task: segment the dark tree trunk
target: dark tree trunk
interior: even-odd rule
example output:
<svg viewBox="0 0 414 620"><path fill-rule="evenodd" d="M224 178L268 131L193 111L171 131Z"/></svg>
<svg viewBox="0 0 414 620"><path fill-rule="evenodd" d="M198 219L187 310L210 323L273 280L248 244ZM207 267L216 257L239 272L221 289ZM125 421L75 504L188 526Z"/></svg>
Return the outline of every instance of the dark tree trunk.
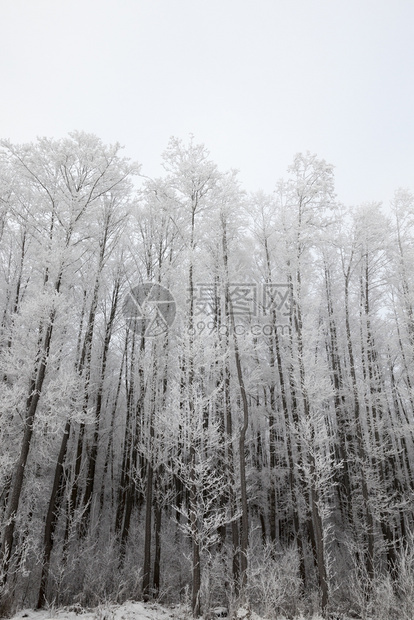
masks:
<svg viewBox="0 0 414 620"><path fill-rule="evenodd" d="M70 431L70 421L67 421L65 428L57 461L51 495L49 502L45 525L43 549L42 570L37 607L41 608L45 606L47 602L46 596L47 590L47 584L49 575L50 559L53 547L53 538L57 524L59 507L63 496L63 468Z"/></svg>
<svg viewBox="0 0 414 620"><path fill-rule="evenodd" d="M11 488L8 499L8 503L5 515L5 521L6 525L3 533L0 562L2 568L1 572L2 576L0 585L5 585L7 581L10 558L12 553L17 512L23 486L25 469L29 453L33 431L33 425L46 373L55 317L55 311L53 310L48 322L45 332L42 349L40 352L40 360L37 374L33 388L27 400L27 405L24 429L24 433L19 458L15 467ZM61 274L60 274L55 287L56 292L59 292L61 279Z"/></svg>

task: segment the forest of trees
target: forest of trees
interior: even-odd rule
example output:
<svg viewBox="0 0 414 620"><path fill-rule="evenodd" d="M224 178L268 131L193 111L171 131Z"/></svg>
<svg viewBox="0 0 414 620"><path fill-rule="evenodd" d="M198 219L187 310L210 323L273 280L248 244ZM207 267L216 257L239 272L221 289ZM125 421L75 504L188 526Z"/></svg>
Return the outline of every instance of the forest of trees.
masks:
<svg viewBox="0 0 414 620"><path fill-rule="evenodd" d="M398 609L400 619L414 617L414 194L400 188L385 212L377 202L346 208L335 194L333 167L312 153L298 154L272 194L243 192L235 171L220 172L203 145L172 138L162 156L165 173L160 179L143 177L140 166L123 157L119 145L104 145L97 137L76 131L63 140L41 139L23 146L1 141L0 160L0 524L0 615L24 606L71 605L94 606L103 600L154 599L169 603L188 601L196 618L218 604L230 606L242 601L271 618L313 611L351 613L362 618L370 609ZM132 311L140 290L144 297L145 321ZM169 307L169 321L165 322L160 307Z"/></svg>

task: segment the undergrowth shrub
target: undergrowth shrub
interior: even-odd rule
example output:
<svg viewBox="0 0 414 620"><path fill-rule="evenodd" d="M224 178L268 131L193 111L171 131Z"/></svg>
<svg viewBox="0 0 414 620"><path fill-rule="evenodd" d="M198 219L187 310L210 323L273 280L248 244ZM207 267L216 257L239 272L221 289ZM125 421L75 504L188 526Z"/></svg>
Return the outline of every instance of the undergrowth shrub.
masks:
<svg viewBox="0 0 414 620"><path fill-rule="evenodd" d="M299 573L299 560L297 550L293 547L282 550L276 550L273 545L268 545L261 549L259 545L249 551L247 582L247 596L251 606L266 618L273 620L281 616L292 618L301 612L303 601L302 583Z"/></svg>

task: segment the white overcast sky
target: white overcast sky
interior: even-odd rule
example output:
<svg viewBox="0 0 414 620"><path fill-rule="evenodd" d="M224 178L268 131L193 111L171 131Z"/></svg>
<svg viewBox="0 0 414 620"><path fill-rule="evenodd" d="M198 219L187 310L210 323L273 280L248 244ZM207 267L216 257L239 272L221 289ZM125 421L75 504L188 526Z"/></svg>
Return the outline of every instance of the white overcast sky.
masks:
<svg viewBox="0 0 414 620"><path fill-rule="evenodd" d="M365 201L389 201L397 187L414 187L414 0L0 0L0 137L17 142L33 141L38 135L59 138L76 129L96 134L106 143L118 142L125 146L125 154L142 163L144 175L161 175L161 154L172 135L187 140L190 133L206 145L220 169L238 168L244 189L271 192L297 152L309 150L335 165L337 196L345 204L358 204Z"/></svg>

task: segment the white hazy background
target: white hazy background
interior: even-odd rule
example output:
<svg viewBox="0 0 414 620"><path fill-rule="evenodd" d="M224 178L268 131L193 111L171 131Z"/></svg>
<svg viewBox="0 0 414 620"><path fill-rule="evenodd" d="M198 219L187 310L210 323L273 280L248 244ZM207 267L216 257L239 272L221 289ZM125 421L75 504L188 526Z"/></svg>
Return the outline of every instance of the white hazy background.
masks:
<svg viewBox="0 0 414 620"><path fill-rule="evenodd" d="M37 136L60 138L75 129L97 134L106 143L119 142L126 147L124 153L143 164L142 172L150 177L162 174L161 156L171 134L187 141L190 133L206 145L220 169L238 168L244 189L271 192L297 152L309 150L335 165L337 197L348 205L369 201L383 201L387 205L397 187L414 187L414 0L0 0L0 137L17 142L33 141Z"/></svg>

